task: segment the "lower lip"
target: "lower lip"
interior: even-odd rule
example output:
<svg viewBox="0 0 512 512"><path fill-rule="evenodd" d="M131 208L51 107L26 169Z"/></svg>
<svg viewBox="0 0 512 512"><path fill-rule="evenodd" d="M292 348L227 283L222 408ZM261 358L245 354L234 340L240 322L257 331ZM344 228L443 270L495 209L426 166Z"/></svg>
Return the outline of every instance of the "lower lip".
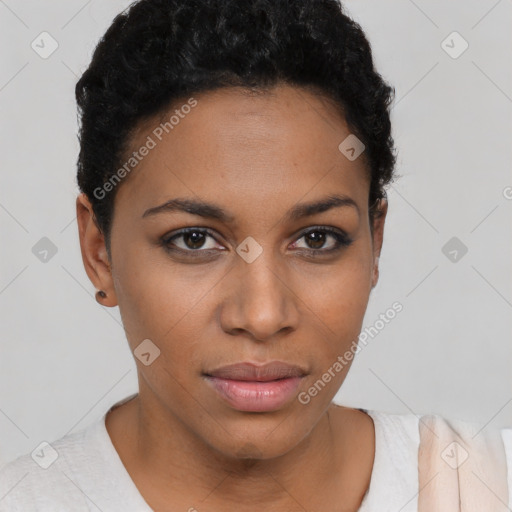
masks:
<svg viewBox="0 0 512 512"><path fill-rule="evenodd" d="M263 382L233 380L207 376L206 379L219 394L234 408L241 411L262 412L277 410L286 404L296 393L302 379L301 377L295 377Z"/></svg>

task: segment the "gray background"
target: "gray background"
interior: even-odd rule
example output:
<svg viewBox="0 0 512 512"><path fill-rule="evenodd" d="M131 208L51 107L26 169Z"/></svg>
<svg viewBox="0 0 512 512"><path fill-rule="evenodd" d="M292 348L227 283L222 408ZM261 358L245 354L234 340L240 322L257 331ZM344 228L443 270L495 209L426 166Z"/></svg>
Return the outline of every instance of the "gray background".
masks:
<svg viewBox="0 0 512 512"><path fill-rule="evenodd" d="M511 275L512 229L511 124L512 103L511 38L512 1L346 0L347 11L361 24L371 42L379 72L397 88L392 117L395 138L399 151L397 172L402 176L389 190L390 207L381 262L381 279L370 300L364 326L370 326L397 300L404 309L360 351L336 402L397 413L434 413L496 426L512 425ZM124 335L118 310L99 306L82 265L75 216L75 165L78 149L74 84L89 62L94 47L116 14L130 4L123 0L72 0L48 2L0 0L2 63L0 68L1 148L0 226L2 239L0 285L0 464L34 449L42 440L52 441L99 418L112 403L137 390L135 365ZM30 47L43 30L49 32L60 47L45 60ZM470 44L458 58L451 58L441 44L455 30ZM31 250L45 236L58 248L56 254L43 263ZM469 250L454 263L441 249L454 236ZM447 41L455 52L462 47L453 37Z"/></svg>

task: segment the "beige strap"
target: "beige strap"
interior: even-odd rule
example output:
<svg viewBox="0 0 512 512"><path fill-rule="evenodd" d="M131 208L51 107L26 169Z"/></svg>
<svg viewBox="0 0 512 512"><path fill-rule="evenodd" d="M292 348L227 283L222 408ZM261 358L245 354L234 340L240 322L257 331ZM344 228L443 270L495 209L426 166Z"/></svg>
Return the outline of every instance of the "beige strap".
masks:
<svg viewBox="0 0 512 512"><path fill-rule="evenodd" d="M484 430L478 424L456 420L449 420L437 415L421 416L419 424L420 442L418 455L419 465L419 483L418 512L509 512L508 503L507 464L504 444L499 429L490 429Z"/></svg>

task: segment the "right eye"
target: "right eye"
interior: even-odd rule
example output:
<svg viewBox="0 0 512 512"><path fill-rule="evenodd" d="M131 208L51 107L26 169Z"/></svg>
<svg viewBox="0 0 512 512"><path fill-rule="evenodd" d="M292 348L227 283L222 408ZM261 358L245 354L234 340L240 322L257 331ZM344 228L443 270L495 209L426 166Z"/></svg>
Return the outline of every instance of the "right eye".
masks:
<svg viewBox="0 0 512 512"><path fill-rule="evenodd" d="M197 228L186 228L174 233L172 236L166 235L161 239L163 245L169 250L175 250L192 253L208 251L217 249L214 245L205 248L204 246L208 238L215 240L214 236L206 229ZM180 244L175 242L181 239Z"/></svg>

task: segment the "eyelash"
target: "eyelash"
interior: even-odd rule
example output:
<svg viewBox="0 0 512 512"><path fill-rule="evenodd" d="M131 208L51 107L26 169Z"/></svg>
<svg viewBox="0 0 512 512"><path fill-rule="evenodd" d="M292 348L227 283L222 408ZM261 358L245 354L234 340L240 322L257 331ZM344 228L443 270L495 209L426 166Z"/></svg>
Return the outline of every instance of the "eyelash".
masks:
<svg viewBox="0 0 512 512"><path fill-rule="evenodd" d="M300 252L305 252L314 255L323 255L333 253L347 247L352 244L353 240L344 233L336 229L326 226L309 228L300 234L296 241L312 233L322 233L330 235L335 239L335 247L328 249L296 249ZM191 233L199 233L208 235L216 240L214 235L209 229L192 227L190 228L185 228L176 233L171 236L165 235L161 240L161 245L169 252L174 252L185 253L189 256L196 257L204 257L204 253L211 251L215 251L218 249L189 249L187 250L175 247L171 247L172 241Z"/></svg>

